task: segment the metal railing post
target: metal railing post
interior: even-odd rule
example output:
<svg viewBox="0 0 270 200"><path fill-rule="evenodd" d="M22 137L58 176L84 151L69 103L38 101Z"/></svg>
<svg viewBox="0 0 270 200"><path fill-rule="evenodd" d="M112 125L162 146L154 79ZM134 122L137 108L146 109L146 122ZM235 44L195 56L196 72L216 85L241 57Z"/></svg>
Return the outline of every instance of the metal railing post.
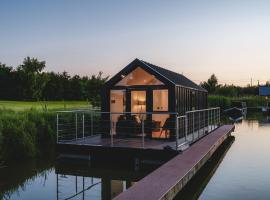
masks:
<svg viewBox="0 0 270 200"><path fill-rule="evenodd" d="M185 124L185 141L187 141L188 129L188 118L186 114L185 117L185 122L184 120Z"/></svg>
<svg viewBox="0 0 270 200"><path fill-rule="evenodd" d="M110 125L110 132L111 142L111 146L113 146L113 124L112 119L112 115L110 112L110 117L109 121Z"/></svg>
<svg viewBox="0 0 270 200"><path fill-rule="evenodd" d="M176 123L176 150L178 150L178 146L179 146L178 142L179 136L179 124L178 117L179 116L175 115Z"/></svg>
<svg viewBox="0 0 270 200"><path fill-rule="evenodd" d="M144 149L145 143L145 139L144 136L145 138L144 131L144 119L142 119L142 146Z"/></svg>
<svg viewBox="0 0 270 200"><path fill-rule="evenodd" d="M210 130L212 133L212 127L213 129L212 124L212 120L213 114L213 110L211 108L210 113L210 128L211 126Z"/></svg>
<svg viewBox="0 0 270 200"><path fill-rule="evenodd" d="M193 115L193 124L192 137L192 141L194 141L194 137L195 127L195 116L194 111L192 117Z"/></svg>
<svg viewBox="0 0 270 200"><path fill-rule="evenodd" d="M91 127L91 135L93 135L93 112L90 113L90 117L91 123L90 121Z"/></svg>
<svg viewBox="0 0 270 200"><path fill-rule="evenodd" d="M220 126L220 107L218 110L219 116L218 114L219 119L218 120Z"/></svg>
<svg viewBox="0 0 270 200"><path fill-rule="evenodd" d="M218 110L214 109L214 119L215 123L214 121L215 124L214 129L216 128L217 122L217 111Z"/></svg>
<svg viewBox="0 0 270 200"><path fill-rule="evenodd" d="M198 130L198 139L200 136L200 116L201 112L199 110L198 115L199 113L198 120L198 127L199 125Z"/></svg>
<svg viewBox="0 0 270 200"><path fill-rule="evenodd" d="M83 131L82 129L83 135L83 139L85 136L85 117L83 112L82 121L82 127Z"/></svg>
<svg viewBox="0 0 270 200"><path fill-rule="evenodd" d="M59 115L57 112L56 121L56 127L57 131L56 129L57 133L57 144L59 140Z"/></svg>
<svg viewBox="0 0 270 200"><path fill-rule="evenodd" d="M77 141L78 134L78 130L77 117L77 112L75 115L75 137Z"/></svg>
<svg viewBox="0 0 270 200"><path fill-rule="evenodd" d="M205 135L205 111L203 111L203 135Z"/></svg>
<svg viewBox="0 0 270 200"><path fill-rule="evenodd" d="M110 114L110 128L111 142L111 146L113 146L113 125L111 113Z"/></svg>
<svg viewBox="0 0 270 200"><path fill-rule="evenodd" d="M209 134L209 119L210 121L209 116L209 108L207 111L208 114L207 115L208 120L207 121L207 130Z"/></svg>
<svg viewBox="0 0 270 200"><path fill-rule="evenodd" d="M213 109L213 131L215 128L215 109Z"/></svg>

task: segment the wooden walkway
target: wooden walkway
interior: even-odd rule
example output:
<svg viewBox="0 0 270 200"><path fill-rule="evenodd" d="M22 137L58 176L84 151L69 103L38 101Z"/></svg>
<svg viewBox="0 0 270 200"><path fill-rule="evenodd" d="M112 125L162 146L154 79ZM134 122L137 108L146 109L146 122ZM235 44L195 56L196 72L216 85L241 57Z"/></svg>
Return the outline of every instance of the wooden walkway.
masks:
<svg viewBox="0 0 270 200"><path fill-rule="evenodd" d="M181 154L178 155L144 178L137 183L133 186L115 198L115 200L142 200L173 199L176 195L187 183L205 163L213 154L216 150L230 134L230 133L234 131L234 125L225 125L218 128L211 133L195 143L189 148Z"/></svg>

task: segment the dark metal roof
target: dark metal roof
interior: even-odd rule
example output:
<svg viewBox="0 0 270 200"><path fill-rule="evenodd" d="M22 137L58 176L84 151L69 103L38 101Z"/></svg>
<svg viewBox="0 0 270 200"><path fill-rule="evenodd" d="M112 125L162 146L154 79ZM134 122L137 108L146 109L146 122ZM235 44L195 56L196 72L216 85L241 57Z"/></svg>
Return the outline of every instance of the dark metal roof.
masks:
<svg viewBox="0 0 270 200"><path fill-rule="evenodd" d="M153 69L153 70L157 72L161 75L165 77L165 78L169 80L176 85L178 85L186 87L192 88L205 92L207 92L207 90L206 90L195 83L189 79L187 78L183 75L166 69L152 64L142 60L138 60L142 63Z"/></svg>
<svg viewBox="0 0 270 200"><path fill-rule="evenodd" d="M136 59L134 60L109 80L106 82L104 87L108 87L112 86L121 80L123 75L127 75L128 74L137 67L139 66L141 67L148 72L156 76L156 78L157 78L164 83L174 85L181 86L205 92L207 92L207 90L206 90L187 78L183 75L152 64L142 60Z"/></svg>
<svg viewBox="0 0 270 200"><path fill-rule="evenodd" d="M259 95L262 96L270 96L270 86L260 86L259 89Z"/></svg>

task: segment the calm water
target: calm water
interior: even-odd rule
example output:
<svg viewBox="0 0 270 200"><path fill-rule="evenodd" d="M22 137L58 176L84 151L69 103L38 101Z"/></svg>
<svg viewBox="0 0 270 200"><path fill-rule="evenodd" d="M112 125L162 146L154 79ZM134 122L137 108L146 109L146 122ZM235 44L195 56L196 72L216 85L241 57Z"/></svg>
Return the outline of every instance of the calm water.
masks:
<svg viewBox="0 0 270 200"><path fill-rule="evenodd" d="M40 161L36 162L29 162L6 168L0 170L0 199L25 200L36 200L59 199L59 200L70 199L74 200L79 199L111 199L131 186L146 175L158 167L157 165L153 166L145 166L142 168L127 166L123 167L116 164L112 166L104 166L104 164L96 164L91 163L91 167L87 161L69 162L63 162L59 163Z"/></svg>
<svg viewBox="0 0 270 200"><path fill-rule="evenodd" d="M89 163L67 163L55 164L49 161L43 162L30 162L6 168L0 169L0 199L21 199L25 200L48 199L110 199L125 190L157 167L158 166L150 166L135 170L133 167L109 166L89 166ZM208 199L212 200L221 199L270 199L270 124L263 115L253 114L248 116L248 119L236 124L236 131L232 134L236 137L230 148L226 147L223 154L217 155L217 159L210 162L209 166L201 170L201 176L196 177L192 183L186 187L186 194L175 199Z"/></svg>
<svg viewBox="0 0 270 200"><path fill-rule="evenodd" d="M235 140L231 147L212 177L202 193L199 199L215 200L218 199L222 200L235 199L255 199L259 200L264 199L270 199L270 122L266 117L259 115L254 115L252 116L248 116L248 120L245 120L240 123L236 124L236 128L233 134L235 136Z"/></svg>

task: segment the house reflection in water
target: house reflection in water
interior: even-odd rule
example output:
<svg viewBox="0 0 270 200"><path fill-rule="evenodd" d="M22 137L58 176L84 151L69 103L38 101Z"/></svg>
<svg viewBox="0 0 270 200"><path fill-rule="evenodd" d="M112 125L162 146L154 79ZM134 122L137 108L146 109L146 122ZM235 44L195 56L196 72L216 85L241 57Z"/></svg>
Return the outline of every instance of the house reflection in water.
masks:
<svg viewBox="0 0 270 200"><path fill-rule="evenodd" d="M113 198L130 187L136 182L138 181L153 170L159 166L149 166L148 168L137 170L136 171L129 167L113 166L108 167L103 164L98 165L90 167L85 161L79 161L75 163L71 163L61 162L57 164L55 169L57 178L56 183L57 199L59 200L66 199L97 199L108 200Z"/></svg>

